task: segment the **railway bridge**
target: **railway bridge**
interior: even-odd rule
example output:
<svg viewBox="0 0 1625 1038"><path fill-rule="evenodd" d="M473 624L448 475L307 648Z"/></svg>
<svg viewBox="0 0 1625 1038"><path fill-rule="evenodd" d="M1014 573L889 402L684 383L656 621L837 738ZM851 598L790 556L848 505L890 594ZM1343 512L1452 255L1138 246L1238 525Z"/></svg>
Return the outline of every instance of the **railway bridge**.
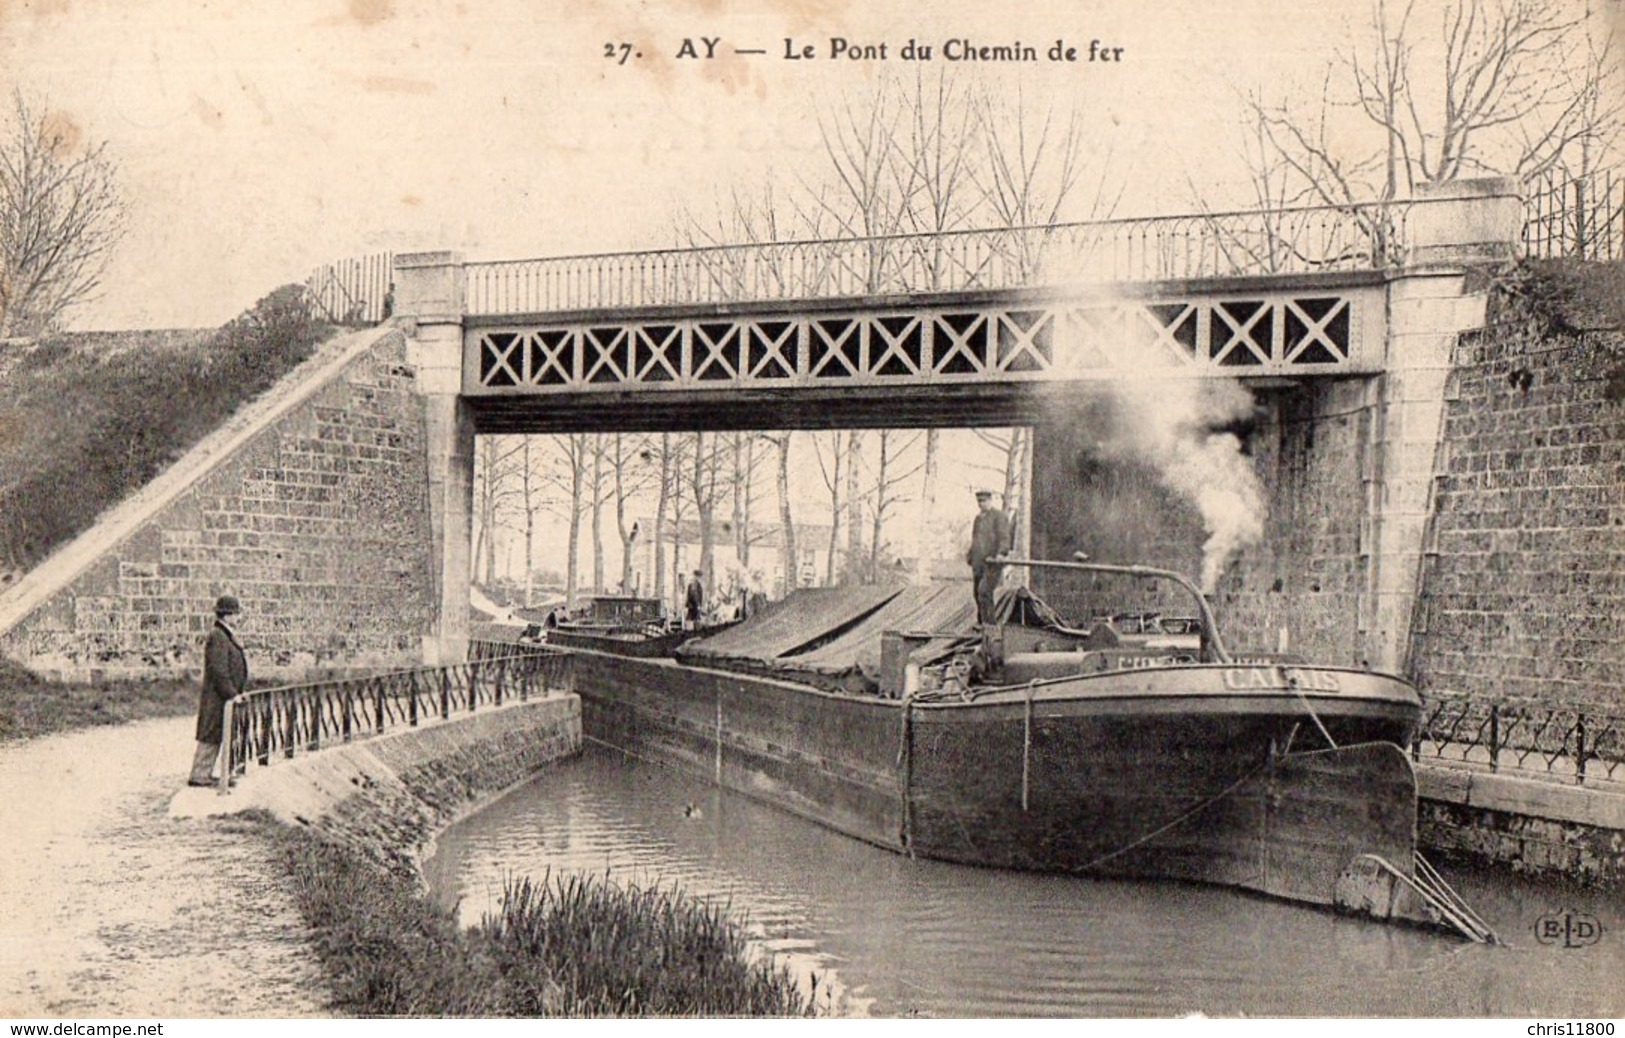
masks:
<svg viewBox="0 0 1625 1038"><path fill-rule="evenodd" d="M1112 541L1111 515L1077 493L1090 430L1068 416L1106 382L1234 378L1253 389L1265 415L1260 463L1280 523L1227 591L1230 626L1306 626L1301 647L1331 659L1405 672L1452 352L1458 333L1482 324L1485 300L1472 270L1516 256L1524 209L1512 181L1451 183L1406 203L1237 213L860 240L783 243L487 263L440 251L395 256L396 313L406 319L421 390L429 396L430 475L441 603L433 642L447 660L464 652L474 436L494 433L1007 425L1033 426L1034 552L1055 555ZM1129 508L1137 541L1199 544L1202 537ZM1189 570L1191 560L1172 548L1162 560Z"/></svg>

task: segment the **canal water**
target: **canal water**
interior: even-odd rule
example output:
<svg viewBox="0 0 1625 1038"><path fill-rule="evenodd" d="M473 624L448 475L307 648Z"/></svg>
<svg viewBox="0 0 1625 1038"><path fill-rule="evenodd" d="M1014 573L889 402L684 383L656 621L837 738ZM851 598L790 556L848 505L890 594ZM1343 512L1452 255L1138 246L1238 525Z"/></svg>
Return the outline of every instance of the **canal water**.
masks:
<svg viewBox="0 0 1625 1038"><path fill-rule="evenodd" d="M560 764L444 833L428 871L432 888L471 925L498 903L505 878L577 870L641 884L660 882L728 904L762 946L780 956L807 984L817 975L819 1005L841 1014L948 1016L1408 1016L1581 1018L1625 1015L1625 907L1618 898L1489 871L1444 870L1447 878L1512 946L1487 948L1428 933L1360 921L1227 890L1180 884L1097 880L974 868L906 859L671 770L590 745L581 758ZM1565 912L1598 918L1605 930L1595 944L1542 944L1533 932L1540 917Z"/></svg>

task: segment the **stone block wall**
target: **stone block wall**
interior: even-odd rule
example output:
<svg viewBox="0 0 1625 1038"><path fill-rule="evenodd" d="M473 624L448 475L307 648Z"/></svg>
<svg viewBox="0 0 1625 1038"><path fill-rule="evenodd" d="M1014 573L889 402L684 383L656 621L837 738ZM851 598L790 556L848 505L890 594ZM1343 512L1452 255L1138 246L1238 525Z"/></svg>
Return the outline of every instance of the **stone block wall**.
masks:
<svg viewBox="0 0 1625 1038"><path fill-rule="evenodd" d="M1625 885L1625 789L1614 783L1603 787L1567 785L1536 774L1529 777L1420 763L1417 767L1418 792L1418 844L1425 849L1458 859L1510 867L1515 871L1548 876L1561 876L1587 883L1617 887Z"/></svg>
<svg viewBox="0 0 1625 1038"><path fill-rule="evenodd" d="M1361 603L1366 587L1368 559L1364 533L1367 487L1366 472L1370 419L1365 380L1312 382L1301 388L1260 393L1260 421L1248 442L1255 466L1267 490L1268 515L1262 539L1243 553L1221 583L1215 605L1233 648L1270 651L1279 648L1283 629L1286 649L1317 662L1357 666L1361 661Z"/></svg>
<svg viewBox="0 0 1625 1038"><path fill-rule="evenodd" d="M0 653L52 677L88 679L136 676L176 676L197 673L216 595L237 594L245 609L237 624L254 676L296 679L322 672L417 665L438 585L431 551L424 407L400 332L361 332L374 340L335 371L301 367L271 393L294 393L298 400L225 444L206 441L193 453L219 452L199 465L201 474L98 552L85 569L0 635ZM320 377L320 385L288 385Z"/></svg>
<svg viewBox="0 0 1625 1038"><path fill-rule="evenodd" d="M1432 533L1412 642L1414 676L1424 691L1461 692L1556 705L1591 706L1625 714L1625 337L1617 330L1579 331L1536 311L1524 293L1498 292L1486 330L1462 338L1456 349L1435 491Z"/></svg>

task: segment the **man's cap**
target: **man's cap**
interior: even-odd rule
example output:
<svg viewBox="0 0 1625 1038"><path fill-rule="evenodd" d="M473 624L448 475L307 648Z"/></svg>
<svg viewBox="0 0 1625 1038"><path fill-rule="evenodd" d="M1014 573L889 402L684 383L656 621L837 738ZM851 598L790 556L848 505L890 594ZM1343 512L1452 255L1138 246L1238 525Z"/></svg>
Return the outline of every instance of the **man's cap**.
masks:
<svg viewBox="0 0 1625 1038"><path fill-rule="evenodd" d="M993 496L992 491L984 488L979 488L974 492L974 496L979 499L984 498L990 498Z"/></svg>
<svg viewBox="0 0 1625 1038"><path fill-rule="evenodd" d="M215 604L214 610L217 615L235 614L241 612L240 602L237 597L230 595L223 595L218 598Z"/></svg>
<svg viewBox="0 0 1625 1038"><path fill-rule="evenodd" d="M697 577L703 576L703 569L695 569L692 574Z"/></svg>

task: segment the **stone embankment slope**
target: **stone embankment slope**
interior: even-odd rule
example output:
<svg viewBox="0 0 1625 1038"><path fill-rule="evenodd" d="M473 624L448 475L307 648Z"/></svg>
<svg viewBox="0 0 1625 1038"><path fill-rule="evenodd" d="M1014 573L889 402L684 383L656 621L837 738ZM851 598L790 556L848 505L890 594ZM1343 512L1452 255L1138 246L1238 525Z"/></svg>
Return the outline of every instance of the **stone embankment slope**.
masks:
<svg viewBox="0 0 1625 1038"><path fill-rule="evenodd" d="M170 802L184 781L194 723L190 717L151 721L0 745L0 950L0 1016L51 1018L321 1016L328 1001L325 981L285 877L264 840L241 833L229 818L172 819Z"/></svg>

